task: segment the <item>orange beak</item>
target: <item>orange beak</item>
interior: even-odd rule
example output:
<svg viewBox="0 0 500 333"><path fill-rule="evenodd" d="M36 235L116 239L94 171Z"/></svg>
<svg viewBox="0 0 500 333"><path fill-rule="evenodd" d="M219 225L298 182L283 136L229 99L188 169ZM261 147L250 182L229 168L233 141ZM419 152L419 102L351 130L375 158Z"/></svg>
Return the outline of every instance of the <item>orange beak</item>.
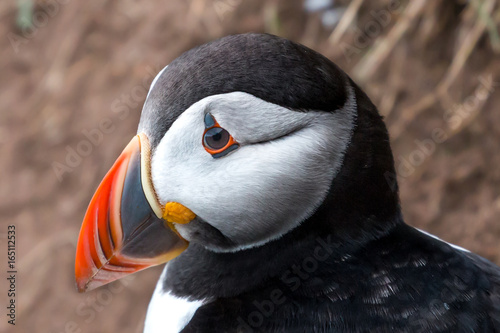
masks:
<svg viewBox="0 0 500 333"><path fill-rule="evenodd" d="M170 216L177 216L175 211L166 213L158 200L152 184L150 170L150 147L146 135L141 133L132 139L101 182L88 207L81 229L77 246L75 271L78 290L82 292L91 290L140 270L164 263L176 257L187 248L188 244L174 229ZM180 206L184 224L195 218L193 213L178 203L170 203L178 212Z"/></svg>

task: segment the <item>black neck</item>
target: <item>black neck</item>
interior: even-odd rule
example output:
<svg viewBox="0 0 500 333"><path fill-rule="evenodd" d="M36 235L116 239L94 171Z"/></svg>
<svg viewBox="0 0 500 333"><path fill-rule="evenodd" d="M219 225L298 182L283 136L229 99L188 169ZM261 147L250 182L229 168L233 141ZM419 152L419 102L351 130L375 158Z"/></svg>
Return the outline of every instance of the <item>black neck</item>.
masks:
<svg viewBox="0 0 500 333"><path fill-rule="evenodd" d="M402 223L399 213L394 216L392 221L377 222L372 220L366 221L367 227L357 235L341 233L337 233L329 227L327 221L316 220L322 215L319 210L315 215L295 229L281 238L270 242L262 246L232 253L215 253L197 244L193 244L179 257L171 262L165 283L165 287L179 296L199 298L214 298L235 296L263 286L271 280L286 280L288 275L294 272L296 267L306 264L311 261L310 265L329 266L340 261L347 255L355 255L369 243L386 236L397 225ZM325 270L318 269L318 273Z"/></svg>

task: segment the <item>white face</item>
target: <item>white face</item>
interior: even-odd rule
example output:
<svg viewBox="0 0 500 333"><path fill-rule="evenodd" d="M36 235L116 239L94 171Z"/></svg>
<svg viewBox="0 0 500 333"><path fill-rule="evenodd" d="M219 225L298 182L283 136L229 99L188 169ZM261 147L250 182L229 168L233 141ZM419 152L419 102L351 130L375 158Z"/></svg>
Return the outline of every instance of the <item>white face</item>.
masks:
<svg viewBox="0 0 500 333"><path fill-rule="evenodd" d="M267 102L247 93L235 92L207 97L195 103L182 113L165 134L152 156L152 180L161 203L178 202L190 209L200 218L215 228L237 245L227 250L234 251L263 244L288 232L310 216L324 199L342 164L343 157L352 135L356 113L354 94L350 90L350 97L344 108L333 112L310 111L306 112L295 111ZM222 128L228 131L239 144L239 148L223 157L215 158L205 150L202 141L205 128L204 118L207 113L211 114ZM176 225L177 231L189 241L195 220L185 225ZM215 251L223 250L208 244L201 244Z"/></svg>

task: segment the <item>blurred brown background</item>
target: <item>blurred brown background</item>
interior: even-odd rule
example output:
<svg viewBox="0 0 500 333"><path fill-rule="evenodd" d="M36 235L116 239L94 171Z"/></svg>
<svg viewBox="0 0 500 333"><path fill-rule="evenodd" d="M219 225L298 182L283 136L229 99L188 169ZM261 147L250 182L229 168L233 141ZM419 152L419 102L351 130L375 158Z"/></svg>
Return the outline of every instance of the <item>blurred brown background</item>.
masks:
<svg viewBox="0 0 500 333"><path fill-rule="evenodd" d="M87 205L97 185L136 130L141 108L150 83L159 70L187 49L225 35L250 31L267 32L286 37L319 51L337 63L368 93L386 119L389 128L401 186L401 199L406 221L500 264L500 71L499 4L492 0L452 0L303 1L183 0L161 1L86 1L52 0L31 2L23 0L0 2L0 61L2 69L0 79L0 139L2 184L0 188L1 239L1 271L6 272L6 225L15 224L17 229L17 326L6 325L7 285L3 273L0 284L0 332L141 332L149 298L162 268L152 269L87 294L77 294L74 283L74 252L81 221ZM122 120L113 110L120 107L130 111ZM112 123L111 130L104 132L101 128L103 122Z"/></svg>

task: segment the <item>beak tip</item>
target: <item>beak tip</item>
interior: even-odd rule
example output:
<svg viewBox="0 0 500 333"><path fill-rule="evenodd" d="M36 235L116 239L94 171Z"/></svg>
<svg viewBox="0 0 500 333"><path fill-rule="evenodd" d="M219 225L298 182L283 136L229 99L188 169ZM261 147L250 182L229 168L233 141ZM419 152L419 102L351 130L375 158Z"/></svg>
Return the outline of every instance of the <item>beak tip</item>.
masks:
<svg viewBox="0 0 500 333"><path fill-rule="evenodd" d="M85 293L95 289L108 283L113 281L114 280L108 281L101 281L98 279L90 278L92 279L82 278L78 278L77 276L76 281L76 288L79 293Z"/></svg>
<svg viewBox="0 0 500 333"><path fill-rule="evenodd" d="M87 291L88 290L86 281L84 281L80 279L76 278L76 288L79 293L83 293Z"/></svg>

